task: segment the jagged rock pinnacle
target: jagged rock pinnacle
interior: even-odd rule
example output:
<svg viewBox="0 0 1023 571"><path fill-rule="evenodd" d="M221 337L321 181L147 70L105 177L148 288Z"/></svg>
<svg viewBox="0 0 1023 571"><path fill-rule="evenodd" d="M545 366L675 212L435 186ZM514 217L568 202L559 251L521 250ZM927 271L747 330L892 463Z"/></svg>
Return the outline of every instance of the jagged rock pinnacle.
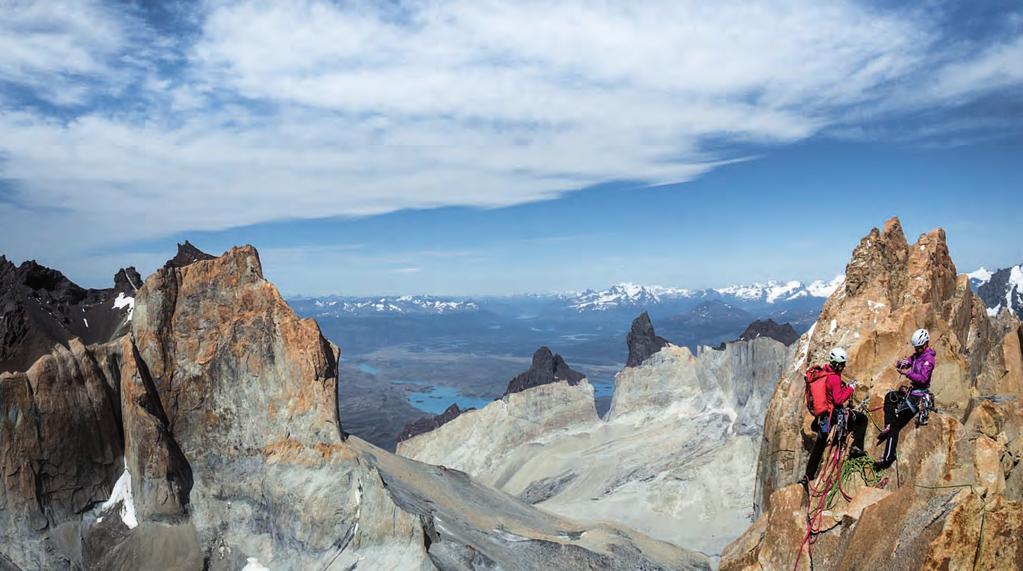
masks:
<svg viewBox="0 0 1023 571"><path fill-rule="evenodd" d="M637 366L669 343L666 339L656 335L650 319L648 313L645 311L633 321L630 331L627 336L628 353L627 367L633 367Z"/></svg>
<svg viewBox="0 0 1023 571"><path fill-rule="evenodd" d="M548 347L542 346L534 353L530 369L511 380L506 391L505 395L522 391L534 387L565 380L571 385L576 385L586 376L570 368L561 356L553 353Z"/></svg>
<svg viewBox="0 0 1023 571"><path fill-rule="evenodd" d="M115 291L124 293L131 296L143 285L143 279L134 266L129 267L120 269L114 276L114 287Z"/></svg>
<svg viewBox="0 0 1023 571"><path fill-rule="evenodd" d="M178 250L176 255L164 264L164 268L178 268L186 266L198 261L214 259L213 256L202 251L186 240L183 244L179 243L177 246Z"/></svg>

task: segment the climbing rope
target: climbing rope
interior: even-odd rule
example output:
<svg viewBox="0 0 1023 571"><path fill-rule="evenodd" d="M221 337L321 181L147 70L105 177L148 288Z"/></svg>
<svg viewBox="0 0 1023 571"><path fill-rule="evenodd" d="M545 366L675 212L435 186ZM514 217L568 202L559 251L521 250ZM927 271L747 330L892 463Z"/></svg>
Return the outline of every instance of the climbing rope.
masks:
<svg viewBox="0 0 1023 571"><path fill-rule="evenodd" d="M846 501L851 501L852 497L841 487L852 477L857 475L866 486L882 488L887 484L887 478L882 477L875 468L873 460L868 456L862 456L857 458L847 458L842 464L841 474L829 492L826 505L827 509L831 509L837 500L837 496L841 494Z"/></svg>
<svg viewBox="0 0 1023 571"><path fill-rule="evenodd" d="M809 498L806 517L807 529L798 550L793 569L797 571L804 545L812 564L812 547L818 536L834 527L823 528L825 512L833 508L839 495L848 502L854 499L842 488L851 478L858 475L867 486L883 488L889 480L880 476L874 468L872 460L867 456L856 458L847 458L845 437L829 445L832 451L826 457L826 463L820 476L812 483L807 484Z"/></svg>
<svg viewBox="0 0 1023 571"><path fill-rule="evenodd" d="M831 445L831 453L826 456L827 460L822 473L814 482L807 482L807 488L809 497L806 518L807 530L799 547L793 569L797 571L804 545L812 562L812 545L816 542L817 536L823 532L822 526L825 512L828 508L828 498L832 489L840 479L841 471L845 456L844 451L844 438L838 442Z"/></svg>

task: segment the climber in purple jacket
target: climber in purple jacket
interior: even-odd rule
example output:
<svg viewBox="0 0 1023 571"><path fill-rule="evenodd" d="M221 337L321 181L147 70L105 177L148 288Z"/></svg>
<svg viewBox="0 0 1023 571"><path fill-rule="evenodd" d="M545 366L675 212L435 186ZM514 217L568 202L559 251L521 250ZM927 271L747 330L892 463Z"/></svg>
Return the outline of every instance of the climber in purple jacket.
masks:
<svg viewBox="0 0 1023 571"><path fill-rule="evenodd" d="M890 391L886 396L884 406L885 426L878 436L878 442L886 442L884 454L875 464L875 468L879 470L889 467L896 459L896 450L900 431L914 416L918 416L918 423L922 425L927 424L927 414L933 406L933 398L929 390L932 373L935 367L935 352L929 345L929 332L925 329L919 329L913 335L911 340L915 353L896 362L896 370L910 381L910 389L902 388L896 391Z"/></svg>

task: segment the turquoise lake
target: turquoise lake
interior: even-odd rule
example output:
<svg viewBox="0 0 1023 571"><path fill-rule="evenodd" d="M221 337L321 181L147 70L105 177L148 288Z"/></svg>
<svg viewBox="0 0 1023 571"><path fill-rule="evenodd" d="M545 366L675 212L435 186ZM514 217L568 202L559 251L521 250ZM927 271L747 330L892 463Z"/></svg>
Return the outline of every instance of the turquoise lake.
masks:
<svg viewBox="0 0 1023 571"><path fill-rule="evenodd" d="M463 395L455 388L443 386L433 386L425 391L410 393L407 398L411 405L425 412L436 415L441 413L453 403L458 404L460 409L473 408L481 408L490 403L492 399L481 398ZM409 383L413 385L422 383Z"/></svg>

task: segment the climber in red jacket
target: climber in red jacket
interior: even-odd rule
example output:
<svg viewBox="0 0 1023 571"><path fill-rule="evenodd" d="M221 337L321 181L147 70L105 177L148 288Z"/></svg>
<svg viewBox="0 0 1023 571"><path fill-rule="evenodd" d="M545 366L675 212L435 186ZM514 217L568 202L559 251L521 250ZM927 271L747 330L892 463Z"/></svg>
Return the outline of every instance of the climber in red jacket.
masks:
<svg viewBox="0 0 1023 571"><path fill-rule="evenodd" d="M828 374L825 383L829 411L814 418L811 428L818 434L808 460L804 476L799 482L806 487L810 481L815 479L833 426L844 415L847 429L853 433L853 444L848 457L855 458L864 456L864 441L867 425L866 415L845 408L845 405L853 395L856 382L846 383L841 377L849 356L844 349L836 347L828 354L829 362L821 369Z"/></svg>

